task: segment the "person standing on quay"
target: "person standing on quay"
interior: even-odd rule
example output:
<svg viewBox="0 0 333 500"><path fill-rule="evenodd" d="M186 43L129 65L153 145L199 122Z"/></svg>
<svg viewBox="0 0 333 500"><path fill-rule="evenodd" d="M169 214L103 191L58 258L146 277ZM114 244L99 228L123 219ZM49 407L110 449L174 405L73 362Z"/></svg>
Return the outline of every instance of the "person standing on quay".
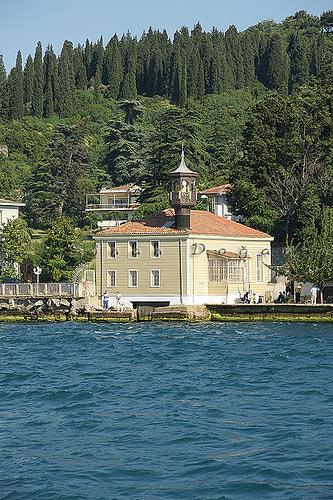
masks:
<svg viewBox="0 0 333 500"><path fill-rule="evenodd" d="M103 302L103 309L106 310L109 308L109 296L107 292L108 291L105 291L102 298Z"/></svg>

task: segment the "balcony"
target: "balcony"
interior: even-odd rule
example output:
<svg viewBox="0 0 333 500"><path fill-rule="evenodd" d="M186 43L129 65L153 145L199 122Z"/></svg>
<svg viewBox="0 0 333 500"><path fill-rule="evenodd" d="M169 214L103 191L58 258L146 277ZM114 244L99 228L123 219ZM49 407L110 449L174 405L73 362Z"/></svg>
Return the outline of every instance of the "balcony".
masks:
<svg viewBox="0 0 333 500"><path fill-rule="evenodd" d="M86 202L85 211L131 211L136 209L140 204L134 199L130 197L124 198L105 199L104 197L91 195L87 195Z"/></svg>

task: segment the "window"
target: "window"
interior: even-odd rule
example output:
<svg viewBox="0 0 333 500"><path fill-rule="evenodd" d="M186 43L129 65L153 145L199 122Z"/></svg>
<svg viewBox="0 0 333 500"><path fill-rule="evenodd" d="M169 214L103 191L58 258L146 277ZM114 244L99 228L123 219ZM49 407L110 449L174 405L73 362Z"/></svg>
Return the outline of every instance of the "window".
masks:
<svg viewBox="0 0 333 500"><path fill-rule="evenodd" d="M160 270L158 269L153 269L155 270L151 270L151 287L160 287Z"/></svg>
<svg viewBox="0 0 333 500"><path fill-rule="evenodd" d="M138 270L129 270L129 287L138 287Z"/></svg>
<svg viewBox="0 0 333 500"><path fill-rule="evenodd" d="M215 213L216 211L216 198L214 197L209 197L208 202L209 210L210 212Z"/></svg>
<svg viewBox="0 0 333 500"><path fill-rule="evenodd" d="M107 286L112 288L116 287L116 270L109 270L107 273Z"/></svg>
<svg viewBox="0 0 333 500"><path fill-rule="evenodd" d="M209 259L209 281L212 282L225 282L227 278L227 269L226 260L221 258L222 259Z"/></svg>
<svg viewBox="0 0 333 500"><path fill-rule="evenodd" d="M262 254L258 254L256 257L256 262L257 278L257 282L263 282L264 280L264 257Z"/></svg>
<svg viewBox="0 0 333 500"><path fill-rule="evenodd" d="M128 246L128 257L131 258L138 258L139 252L140 254L139 249L138 242L136 241L129 241Z"/></svg>
<svg viewBox="0 0 333 500"><path fill-rule="evenodd" d="M158 240L153 240L151 241L150 242L150 256L153 258L159 258L161 254L160 245L160 241Z"/></svg>
<svg viewBox="0 0 333 500"><path fill-rule="evenodd" d="M117 253L116 242L114 241L112 241L107 243L107 258L116 258L118 251Z"/></svg>
<svg viewBox="0 0 333 500"><path fill-rule="evenodd" d="M228 261L228 276L229 282L234 283L241 282L240 271L240 260L238 259L232 259Z"/></svg>

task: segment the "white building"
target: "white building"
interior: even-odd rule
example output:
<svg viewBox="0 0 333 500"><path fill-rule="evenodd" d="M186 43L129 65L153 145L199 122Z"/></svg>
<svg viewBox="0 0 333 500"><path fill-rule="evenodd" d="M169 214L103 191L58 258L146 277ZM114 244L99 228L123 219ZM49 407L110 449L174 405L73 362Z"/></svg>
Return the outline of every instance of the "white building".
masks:
<svg viewBox="0 0 333 500"><path fill-rule="evenodd" d="M2 228L10 221L18 218L19 214L19 211L20 207L24 207L26 205L23 203L21 203L8 200L0 198L0 229Z"/></svg>
<svg viewBox="0 0 333 500"><path fill-rule="evenodd" d="M134 212L139 206L138 200L142 189L136 185L130 184L109 188L102 188L99 193L87 194L85 212L95 213L100 214L101 220L97 222L99 228L108 227L113 227L125 222L131 220Z"/></svg>

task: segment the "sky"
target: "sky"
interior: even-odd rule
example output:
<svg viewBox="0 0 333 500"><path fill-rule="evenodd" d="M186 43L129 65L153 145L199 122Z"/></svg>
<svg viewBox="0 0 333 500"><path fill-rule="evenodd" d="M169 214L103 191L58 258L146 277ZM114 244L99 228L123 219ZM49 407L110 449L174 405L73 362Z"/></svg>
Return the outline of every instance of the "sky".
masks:
<svg viewBox="0 0 333 500"><path fill-rule="evenodd" d="M66 38L75 44L85 42L86 38L94 42L102 35L106 43L114 33L121 35L128 30L134 35L139 36L151 26L157 29L166 29L171 37L175 30L185 25L191 28L199 20L204 30L209 31L214 26L224 31L233 23L239 31L266 19L272 19L278 22L300 10L305 10L312 14L318 15L325 11L332 9L332 0L198 0L0 0L0 52L3 56L7 71L14 65L17 51L21 50L24 61L29 53L34 54L36 44L40 40L44 48L51 43L56 53L60 52L62 43Z"/></svg>

